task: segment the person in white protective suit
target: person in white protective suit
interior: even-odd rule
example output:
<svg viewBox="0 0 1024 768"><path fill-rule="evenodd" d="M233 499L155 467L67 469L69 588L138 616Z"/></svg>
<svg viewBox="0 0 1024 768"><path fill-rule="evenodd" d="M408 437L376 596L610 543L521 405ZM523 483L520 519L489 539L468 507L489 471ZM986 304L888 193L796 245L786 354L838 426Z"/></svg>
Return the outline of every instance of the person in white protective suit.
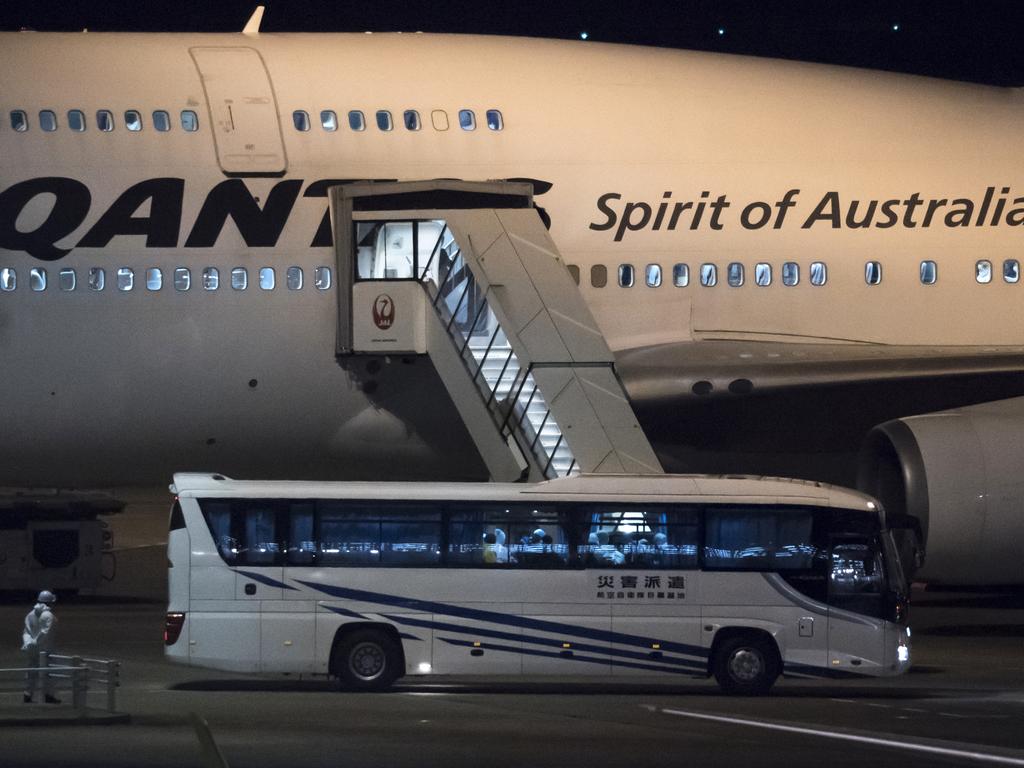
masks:
<svg viewBox="0 0 1024 768"><path fill-rule="evenodd" d="M32 670L27 673L26 686L23 701L31 704L36 689L39 685L41 680L45 703L61 703L53 694L52 683L48 674L35 671L41 665L40 652L52 653L54 648L56 618L51 607L56 600L55 594L48 590L44 590L39 593L36 604L26 616L22 638L22 650L27 656L27 666Z"/></svg>

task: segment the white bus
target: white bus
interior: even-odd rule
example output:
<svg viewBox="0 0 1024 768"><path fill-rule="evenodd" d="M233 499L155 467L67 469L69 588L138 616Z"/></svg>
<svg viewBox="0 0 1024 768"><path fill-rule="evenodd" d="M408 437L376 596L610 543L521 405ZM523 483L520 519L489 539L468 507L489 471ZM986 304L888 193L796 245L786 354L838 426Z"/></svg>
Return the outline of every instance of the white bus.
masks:
<svg viewBox="0 0 1024 768"><path fill-rule="evenodd" d="M380 690L402 675L713 675L728 693L765 693L780 675L899 675L910 663L906 583L881 508L866 495L805 481L701 476L582 476L532 484L347 483L235 481L218 474L176 474L169 537L169 600L164 649L170 661L223 671L334 675L348 689Z"/></svg>

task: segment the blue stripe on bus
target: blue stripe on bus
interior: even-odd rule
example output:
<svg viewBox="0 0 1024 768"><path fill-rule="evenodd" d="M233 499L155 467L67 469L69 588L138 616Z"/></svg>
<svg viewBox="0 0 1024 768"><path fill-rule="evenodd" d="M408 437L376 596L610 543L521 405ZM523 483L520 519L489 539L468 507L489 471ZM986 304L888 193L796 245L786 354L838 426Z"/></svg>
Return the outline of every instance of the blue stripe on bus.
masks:
<svg viewBox="0 0 1024 768"><path fill-rule="evenodd" d="M502 613L355 589L298 580L300 584L338 598L375 603L424 612L519 627L530 630L583 637L588 639L649 648L655 644L660 644L662 650L698 656L706 654L705 650L699 646L667 641L661 639L583 627L575 627L551 621L512 615Z"/></svg>
<svg viewBox="0 0 1024 768"><path fill-rule="evenodd" d="M256 573L250 571L234 570L235 573L263 584L267 586L295 591L299 591L296 588L262 574Z"/></svg>
<svg viewBox="0 0 1024 768"><path fill-rule="evenodd" d="M517 641L539 645L560 646L563 641L554 639L473 627L469 628L445 622L430 621L401 616L381 614L383 618L400 624L472 635L502 640ZM706 670L706 652L699 660L665 657L658 659L651 659L649 653L645 653L592 645L573 643L571 650L593 653L604 653L617 657L673 666L702 671Z"/></svg>
<svg viewBox="0 0 1024 768"><path fill-rule="evenodd" d="M534 649L524 649L488 643L483 643L479 646L475 646L472 641L441 637L439 639L452 645L473 648L564 660L624 668L663 672L670 672L678 674L691 674L691 670L620 661L613 659L573 655L569 656L559 652L553 652Z"/></svg>
<svg viewBox="0 0 1024 768"><path fill-rule="evenodd" d="M363 614L344 608L331 606L324 606L329 610L337 614L364 620L369 618Z"/></svg>

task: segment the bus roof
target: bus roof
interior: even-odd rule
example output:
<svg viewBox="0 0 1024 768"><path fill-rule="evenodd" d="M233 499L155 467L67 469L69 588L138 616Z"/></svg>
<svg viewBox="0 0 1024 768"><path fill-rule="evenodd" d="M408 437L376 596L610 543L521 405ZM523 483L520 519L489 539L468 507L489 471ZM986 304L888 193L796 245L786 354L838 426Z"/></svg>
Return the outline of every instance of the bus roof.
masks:
<svg viewBox="0 0 1024 768"><path fill-rule="evenodd" d="M673 501L698 501L716 503L752 503L809 504L875 512L881 508L876 500L859 492L823 483L795 479L733 475L620 475L616 474L582 475L536 483L487 483L330 481L234 480L223 475L206 473L175 473L171 492L183 496L216 497L371 499L391 500L416 499L505 501L571 497L580 501L593 500L650 501L659 497Z"/></svg>

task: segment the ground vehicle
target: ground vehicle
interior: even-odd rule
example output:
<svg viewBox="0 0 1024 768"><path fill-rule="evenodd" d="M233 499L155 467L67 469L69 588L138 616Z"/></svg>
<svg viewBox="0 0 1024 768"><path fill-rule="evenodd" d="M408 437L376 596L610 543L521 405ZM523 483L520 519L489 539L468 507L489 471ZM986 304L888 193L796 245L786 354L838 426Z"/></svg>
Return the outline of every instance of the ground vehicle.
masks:
<svg viewBox="0 0 1024 768"><path fill-rule="evenodd" d="M383 689L401 674L714 675L726 691L757 694L768 690L779 673L894 675L909 667L906 588L883 514L867 496L819 484L791 480L687 476L581 476L534 484L236 482L218 475L178 474L172 488L178 495L171 516L166 656L172 661L215 669L336 675L352 689Z"/></svg>

